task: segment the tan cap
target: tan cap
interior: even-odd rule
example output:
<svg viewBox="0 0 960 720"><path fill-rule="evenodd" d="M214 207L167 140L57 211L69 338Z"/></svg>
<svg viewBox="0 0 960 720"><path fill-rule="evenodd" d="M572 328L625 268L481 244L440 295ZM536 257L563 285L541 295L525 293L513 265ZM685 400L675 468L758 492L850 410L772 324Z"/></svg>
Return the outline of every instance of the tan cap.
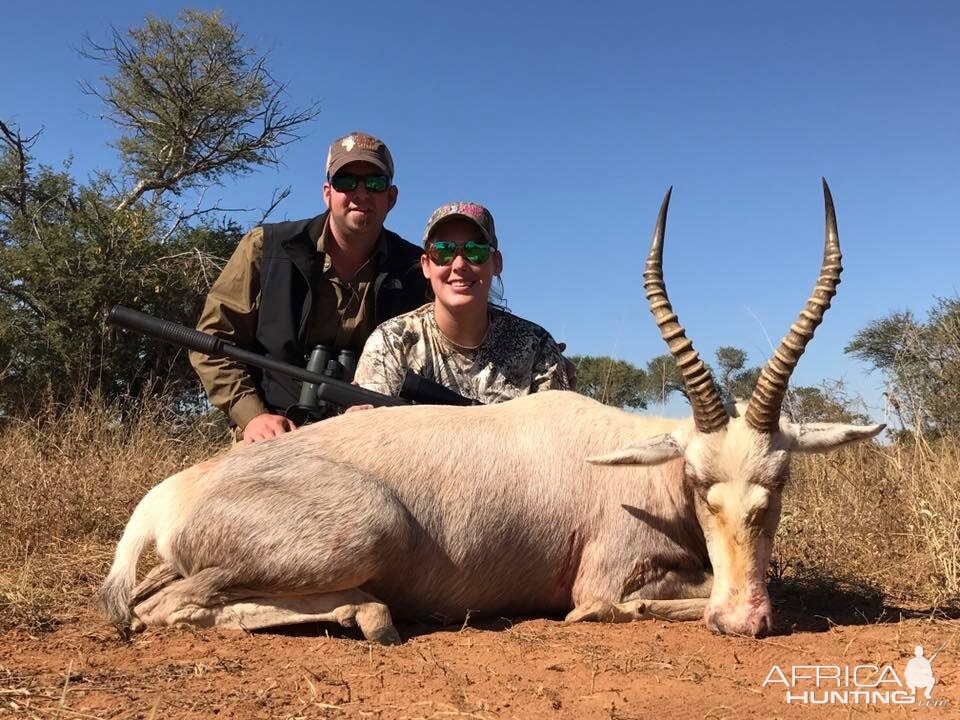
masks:
<svg viewBox="0 0 960 720"><path fill-rule="evenodd" d="M476 203L468 202L454 202L442 206L433 212L428 221L423 237L424 247L427 243L432 230L438 223L452 217L462 217L475 223L480 229L484 237L492 248L497 248L497 240L494 221L490 212L484 207Z"/></svg>
<svg viewBox="0 0 960 720"><path fill-rule="evenodd" d="M326 166L326 174L328 179L332 178L335 173L350 162L369 162L381 170L392 180L394 173L394 167L392 157L385 143L377 138L363 132L354 132L334 141L329 148Z"/></svg>

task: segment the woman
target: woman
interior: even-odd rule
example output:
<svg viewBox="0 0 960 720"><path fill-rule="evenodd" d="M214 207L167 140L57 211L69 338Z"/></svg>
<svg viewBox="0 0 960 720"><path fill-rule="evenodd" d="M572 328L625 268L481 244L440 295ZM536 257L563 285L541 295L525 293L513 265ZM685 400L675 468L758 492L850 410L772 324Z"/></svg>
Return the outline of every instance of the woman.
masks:
<svg viewBox="0 0 960 720"><path fill-rule="evenodd" d="M489 404L546 389L569 389L573 386L572 368L562 356L560 347L544 328L511 314L490 301L492 281L504 268L490 211L478 204L461 202L441 206L430 217L424 235L425 254L421 257L421 268L432 290L433 302L380 324L367 340L354 377L359 385L385 394L398 395L406 370L440 383L465 396Z"/></svg>

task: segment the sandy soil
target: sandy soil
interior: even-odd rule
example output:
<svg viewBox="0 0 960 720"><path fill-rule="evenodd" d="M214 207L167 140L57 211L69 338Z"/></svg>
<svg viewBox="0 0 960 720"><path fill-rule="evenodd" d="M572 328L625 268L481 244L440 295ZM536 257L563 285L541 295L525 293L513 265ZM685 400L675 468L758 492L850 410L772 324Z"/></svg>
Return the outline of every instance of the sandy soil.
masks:
<svg viewBox="0 0 960 720"><path fill-rule="evenodd" d="M809 608L794 609L778 618L778 635L760 640L713 636L699 623L642 622L625 625L566 625L550 619L496 620L456 627L398 626L406 642L397 648L370 645L348 631L321 624L253 634L229 631L151 630L125 644L89 610L68 618L53 632L35 637L21 631L0 635L0 716L55 718L470 718L485 720L504 718L709 718L956 717L960 706L960 620L910 616L891 608L849 612L840 625ZM793 665L892 665L900 679L917 643L925 646L927 655L946 643L933 665L937 681L931 696L940 706L810 705L786 703L783 683L762 685L775 664L789 677ZM812 681L801 681L796 691L813 690ZM863 680L876 681L878 675L866 673Z"/></svg>

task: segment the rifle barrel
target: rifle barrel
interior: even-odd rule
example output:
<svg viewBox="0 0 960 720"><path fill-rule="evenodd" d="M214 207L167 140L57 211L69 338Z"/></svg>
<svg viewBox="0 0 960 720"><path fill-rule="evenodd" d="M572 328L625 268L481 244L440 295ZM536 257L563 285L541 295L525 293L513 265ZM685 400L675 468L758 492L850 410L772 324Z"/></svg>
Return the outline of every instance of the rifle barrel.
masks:
<svg viewBox="0 0 960 720"><path fill-rule="evenodd" d="M322 393L332 400L332 394L338 394L350 405L369 404L377 406L400 406L409 404L406 400L382 394L284 362L275 360L244 349L222 338L166 320L160 319L121 305L114 305L108 315L108 322L208 355L222 355L259 368L271 370L302 381L324 386L332 392Z"/></svg>

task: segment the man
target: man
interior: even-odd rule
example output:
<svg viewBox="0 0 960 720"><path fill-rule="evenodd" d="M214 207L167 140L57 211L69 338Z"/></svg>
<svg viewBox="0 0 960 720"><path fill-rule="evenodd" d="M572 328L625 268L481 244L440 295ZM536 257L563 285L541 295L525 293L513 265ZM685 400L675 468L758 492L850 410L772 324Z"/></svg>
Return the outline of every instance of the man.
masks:
<svg viewBox="0 0 960 720"><path fill-rule="evenodd" d="M323 195L328 211L312 219L264 225L247 232L208 295L197 328L228 339L243 347L302 367L309 352L319 343L338 350L352 350L358 357L368 336L379 323L424 304L427 288L419 264L423 250L383 227L385 218L396 202L399 190L393 184L394 168L391 154L382 140L356 131L333 142L328 153ZM257 442L293 430L297 426L284 413L299 400L299 382L267 370L260 371L227 359L191 353L190 358L213 404L225 412L240 429L245 443Z"/></svg>

